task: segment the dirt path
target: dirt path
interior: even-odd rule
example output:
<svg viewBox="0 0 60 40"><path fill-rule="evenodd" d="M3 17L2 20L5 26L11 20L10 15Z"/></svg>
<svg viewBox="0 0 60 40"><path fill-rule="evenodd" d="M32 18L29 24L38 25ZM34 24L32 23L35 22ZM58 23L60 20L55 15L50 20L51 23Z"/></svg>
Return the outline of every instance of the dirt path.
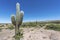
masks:
<svg viewBox="0 0 60 40"><path fill-rule="evenodd" d="M40 29L38 28L34 29L34 28L29 30L27 27L25 30L24 28L24 40L60 40L60 32L51 30L46 30L42 28ZM32 30L34 31L31 31Z"/></svg>
<svg viewBox="0 0 60 40"><path fill-rule="evenodd" d="M12 40L12 38L14 34L14 30L4 29L0 32L0 40Z"/></svg>
<svg viewBox="0 0 60 40"><path fill-rule="evenodd" d="M42 28L41 29L39 28L22 28L23 30L23 39L21 40L60 40L60 32L58 31L50 30L46 30ZM0 32L0 40L14 40L12 37L14 36L15 32L14 30L4 29Z"/></svg>

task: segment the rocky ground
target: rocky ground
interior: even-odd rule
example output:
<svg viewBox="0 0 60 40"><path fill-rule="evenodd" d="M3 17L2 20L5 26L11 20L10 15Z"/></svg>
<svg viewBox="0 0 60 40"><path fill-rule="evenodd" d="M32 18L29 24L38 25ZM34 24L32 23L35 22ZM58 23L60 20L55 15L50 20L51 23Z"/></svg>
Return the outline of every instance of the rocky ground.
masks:
<svg viewBox="0 0 60 40"><path fill-rule="evenodd" d="M41 28L22 28L23 30L23 39L20 40L60 40L60 31L48 30ZM13 36L15 35L14 32L15 32L14 28L13 30L7 29L2 29L2 31L0 33L0 40L14 40Z"/></svg>

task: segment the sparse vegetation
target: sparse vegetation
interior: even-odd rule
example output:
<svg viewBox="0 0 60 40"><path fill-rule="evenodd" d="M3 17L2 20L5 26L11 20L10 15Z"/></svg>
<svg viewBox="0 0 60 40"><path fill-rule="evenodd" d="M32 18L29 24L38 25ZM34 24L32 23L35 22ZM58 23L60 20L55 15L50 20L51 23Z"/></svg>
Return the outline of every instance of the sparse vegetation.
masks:
<svg viewBox="0 0 60 40"><path fill-rule="evenodd" d="M22 33L23 29L20 29L20 30L19 34L16 35L16 36L14 35L13 38L17 37L17 40L19 38L23 38L23 31ZM19 36L18 37L17 35L21 35Z"/></svg>
<svg viewBox="0 0 60 40"><path fill-rule="evenodd" d="M53 21L48 21L50 22L37 22L37 24L35 22L31 22L23 23L22 27L39 27L37 26L38 24L40 28L41 27L46 26L46 28L44 29L56 30L56 31L60 31L60 22L56 21L57 22ZM46 25L47 24L49 25Z"/></svg>
<svg viewBox="0 0 60 40"><path fill-rule="evenodd" d="M47 25L45 29L49 29L53 30L60 31L60 25L58 24L49 24L51 25Z"/></svg>
<svg viewBox="0 0 60 40"><path fill-rule="evenodd" d="M0 27L4 27L4 25L0 24Z"/></svg>
<svg viewBox="0 0 60 40"><path fill-rule="evenodd" d="M12 26L10 26L7 28L11 30L15 28L11 25Z"/></svg>
<svg viewBox="0 0 60 40"><path fill-rule="evenodd" d="M3 28L0 28L0 33L2 29Z"/></svg>

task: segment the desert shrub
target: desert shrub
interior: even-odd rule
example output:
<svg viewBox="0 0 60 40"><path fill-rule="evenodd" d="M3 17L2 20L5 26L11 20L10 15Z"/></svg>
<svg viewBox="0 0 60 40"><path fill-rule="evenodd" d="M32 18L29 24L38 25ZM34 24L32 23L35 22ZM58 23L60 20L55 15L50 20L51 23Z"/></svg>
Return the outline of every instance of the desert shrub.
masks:
<svg viewBox="0 0 60 40"><path fill-rule="evenodd" d="M13 26L9 26L9 27L7 28L11 30L15 28Z"/></svg>
<svg viewBox="0 0 60 40"><path fill-rule="evenodd" d="M38 26L42 27L46 25L45 24L41 24Z"/></svg>
<svg viewBox="0 0 60 40"><path fill-rule="evenodd" d="M0 33L2 29L3 28L0 28Z"/></svg>
<svg viewBox="0 0 60 40"><path fill-rule="evenodd" d="M22 27L36 27L36 23L30 22L26 23L25 23L20 26Z"/></svg>
<svg viewBox="0 0 60 40"><path fill-rule="evenodd" d="M17 37L15 38L19 39L17 38L23 38L23 29L20 29L20 33L15 36L14 34L13 38ZM21 34L20 35L20 36L17 35Z"/></svg>
<svg viewBox="0 0 60 40"><path fill-rule="evenodd" d="M19 33L20 35L21 36L17 36L18 34L15 36L14 34L13 38L17 37L18 38L23 38L23 33Z"/></svg>
<svg viewBox="0 0 60 40"><path fill-rule="evenodd" d="M56 24L49 24L51 25L46 25L46 28L44 29L50 29L58 31L60 31L60 25Z"/></svg>
<svg viewBox="0 0 60 40"><path fill-rule="evenodd" d="M5 26L1 24L0 27L4 27Z"/></svg>
<svg viewBox="0 0 60 40"><path fill-rule="evenodd" d="M25 23L20 26L22 27L41 27L45 26L45 23L41 23L37 22L38 23L34 22L27 22L29 23ZM38 26L38 25L39 25L40 26Z"/></svg>

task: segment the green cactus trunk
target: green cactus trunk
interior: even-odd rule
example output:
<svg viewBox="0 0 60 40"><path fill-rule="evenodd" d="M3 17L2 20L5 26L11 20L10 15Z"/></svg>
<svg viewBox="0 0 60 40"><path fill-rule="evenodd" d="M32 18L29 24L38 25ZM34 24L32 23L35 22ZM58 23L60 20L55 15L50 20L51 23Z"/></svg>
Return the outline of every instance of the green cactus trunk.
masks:
<svg viewBox="0 0 60 40"><path fill-rule="evenodd" d="M17 24L15 27L15 40L20 40L20 32Z"/></svg>
<svg viewBox="0 0 60 40"><path fill-rule="evenodd" d="M13 25L15 25L15 40L20 40L20 32L19 28L22 23L23 19L23 16L24 12L22 11L20 11L20 4L18 2L16 5L16 19L14 15L11 16L11 20Z"/></svg>

